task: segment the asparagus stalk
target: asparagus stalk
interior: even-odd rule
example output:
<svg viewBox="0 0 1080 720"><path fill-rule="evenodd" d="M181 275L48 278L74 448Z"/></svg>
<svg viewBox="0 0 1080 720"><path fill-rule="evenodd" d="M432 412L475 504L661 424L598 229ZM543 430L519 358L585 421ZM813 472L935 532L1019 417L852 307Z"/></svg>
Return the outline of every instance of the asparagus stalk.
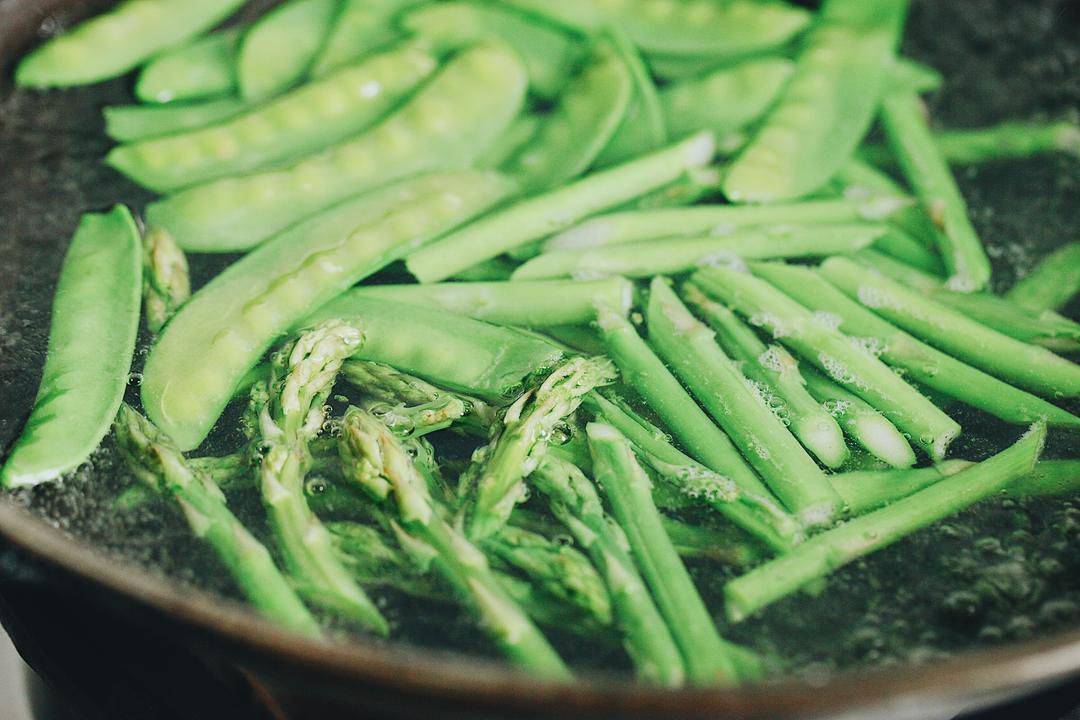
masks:
<svg viewBox="0 0 1080 720"><path fill-rule="evenodd" d="M907 231L895 225L889 225L887 231L875 241L873 248L898 261L905 263L922 271L937 276L943 276L947 273L937 251L929 248L914 237Z"/></svg>
<svg viewBox="0 0 1080 720"><path fill-rule="evenodd" d="M770 561L728 583L724 591L729 619L736 622L852 561L891 544L913 532L1000 492L1016 480L1031 472L1042 450L1046 434L1046 424L1036 423L1011 447L986 460L883 508L846 522L837 528L817 535L785 555Z"/></svg>
<svg viewBox="0 0 1080 720"><path fill-rule="evenodd" d="M172 442L140 414L125 404L121 408L115 425L117 445L132 471L145 487L172 498L183 512L194 534L210 544L246 597L261 614L285 627L314 637L320 634L319 626L276 565L265 547L253 537L228 508L220 489L192 468Z"/></svg>
<svg viewBox="0 0 1080 720"><path fill-rule="evenodd" d="M1027 275L1016 283L1006 294L1009 299L1034 311L1053 310L1059 309L1080 291L1080 242L1071 242L1047 256Z"/></svg>
<svg viewBox="0 0 1080 720"><path fill-rule="evenodd" d="M190 280L186 256L167 231L159 227L152 227L143 236L143 308L146 324L151 333L157 333L190 296L191 292Z"/></svg>
<svg viewBox="0 0 1080 720"><path fill-rule="evenodd" d="M845 198L907 198L909 193L888 174L856 157L852 157L841 170L834 180ZM933 251L933 265L923 268L930 272L945 274L940 258L936 251L937 228L921 206L909 203L887 217L889 224L923 246L929 251Z"/></svg>
<svg viewBox="0 0 1080 720"><path fill-rule="evenodd" d="M1053 426L1080 427L1080 419L1070 413L933 348L893 325L856 302L818 274L803 268L773 264L754 265L753 271L778 287L784 287L788 294L811 309L839 319L839 329L852 337L860 338L864 345L880 350L884 360L924 386L982 410L1010 423L1026 424L1045 418Z"/></svg>
<svg viewBox="0 0 1080 720"><path fill-rule="evenodd" d="M1058 152L1071 154L1080 158L1080 127L1076 122L1068 120L1046 122L1023 122L1009 121L983 128L938 131L933 134L933 139L939 153L951 165L970 165L990 161L1029 157ZM879 145L866 145L859 151L862 158L877 165L888 166L896 161L887 147Z"/></svg>
<svg viewBox="0 0 1080 720"><path fill-rule="evenodd" d="M261 435L258 444L262 457L259 473L262 498L287 568L306 598L384 635L389 631L388 624L369 597L355 582L336 554L329 532L307 505L304 489L306 474L312 462L308 444L319 434L326 415L323 405L331 390L344 359L356 351L363 337L358 329L339 321L327 321L304 333L273 357L270 385L258 384L252 392L252 414L257 416Z"/></svg>
<svg viewBox="0 0 1080 720"><path fill-rule="evenodd" d="M880 274L868 271L849 259L836 257L822 263L821 274L845 293L887 320L957 358L1028 390L1055 397L1074 397L1080 394L1080 366L1052 353L1044 348L1023 343L985 326Z"/></svg>
<svg viewBox="0 0 1080 720"><path fill-rule="evenodd" d="M696 273L693 282L705 292L728 304L754 324L770 330L776 339L828 374L833 379L883 413L900 429L914 437L935 461L943 458L949 444L961 428L914 388L906 383L879 360L852 344L849 338L815 318L811 312L765 282L746 273L718 268L705 268Z"/></svg>
<svg viewBox="0 0 1080 720"><path fill-rule="evenodd" d="M803 525L812 526L827 525L842 511L842 502L818 466L778 417L759 400L735 364L716 343L714 333L692 315L679 300L664 278L658 276L652 280L647 316L650 344L719 425L734 441L774 493Z"/></svg>
<svg viewBox="0 0 1080 720"><path fill-rule="evenodd" d="M963 460L947 460L941 463L924 468L878 471L855 471L836 474L830 477L833 486L844 499L853 517L875 510L930 486L944 478L954 475L968 468L973 463Z"/></svg>
<svg viewBox="0 0 1080 720"><path fill-rule="evenodd" d="M1038 463L1033 472L1011 484L1006 490L1008 495L1015 498L1025 498L1074 494L1080 491L1080 460L1045 460Z"/></svg>
<svg viewBox="0 0 1080 720"><path fill-rule="evenodd" d="M762 399L787 424L798 439L825 465L834 469L839 467L847 460L848 452L841 429L836 421L807 390L796 361L786 350L775 344L767 346L760 340L756 333L727 308L711 300L692 283L685 283L682 288L682 296L706 321L716 333L716 338L724 350L741 364L742 371L756 386Z"/></svg>

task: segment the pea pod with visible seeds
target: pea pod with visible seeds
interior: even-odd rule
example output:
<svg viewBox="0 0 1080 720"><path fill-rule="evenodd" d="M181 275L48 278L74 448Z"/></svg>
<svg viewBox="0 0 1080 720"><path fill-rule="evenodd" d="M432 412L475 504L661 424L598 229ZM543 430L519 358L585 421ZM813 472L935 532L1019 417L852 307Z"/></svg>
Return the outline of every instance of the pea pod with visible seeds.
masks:
<svg viewBox="0 0 1080 720"><path fill-rule="evenodd" d="M147 207L148 222L167 228L184 250L218 252L248 249L303 218L368 189L420 172L468 166L491 145L520 111L526 84L525 72L516 56L503 46L484 43L467 50L453 60L396 112L359 136L290 167L191 187Z"/></svg>
<svg viewBox="0 0 1080 720"><path fill-rule="evenodd" d="M239 30L229 30L214 34L158 56L142 69L135 86L135 94L141 101L149 103L167 103L177 101L200 99L232 93L236 87L236 77L234 67L234 52L239 34Z"/></svg>
<svg viewBox="0 0 1080 720"><path fill-rule="evenodd" d="M69 32L55 38L24 57L17 68L15 77L17 85L36 87L61 87L90 84L121 75L162 50L182 43L224 20L243 4L242 0L129 0L110 11L86 21Z"/></svg>
<svg viewBox="0 0 1080 720"><path fill-rule="evenodd" d="M211 101L162 105L122 105L105 107L103 111L106 135L119 142L132 142L192 130L223 121L242 113L248 108L248 104L236 98L230 97Z"/></svg>
<svg viewBox="0 0 1080 720"><path fill-rule="evenodd" d="M107 162L140 184L158 191L166 191L223 177L238 175L297 159L343 140L369 127L384 116L437 68L437 61L432 55L413 45L406 45L375 55L356 65L344 68L318 81L308 84L230 120L193 131L114 148L107 157Z"/></svg>
<svg viewBox="0 0 1080 720"><path fill-rule="evenodd" d="M106 434L121 403L127 383L137 333L142 282L142 265L139 234L128 208L118 205L108 213L83 215L63 263L54 300L47 355L34 409L0 472L0 481L6 487L28 486L55 479L87 459Z"/></svg>
<svg viewBox="0 0 1080 720"><path fill-rule="evenodd" d="M290 0L276 7L254 23L241 39L237 61L237 76L241 96L250 103L273 96L300 81L307 73L324 44L340 8L340 0Z"/></svg>
<svg viewBox="0 0 1080 720"><path fill-rule="evenodd" d="M311 77L320 77L338 68L352 63L371 51L376 50L400 38L401 34L392 22L392 18L401 11L419 3L424 0L344 0L342 7L324 44L309 73Z"/></svg>
<svg viewBox="0 0 1080 720"><path fill-rule="evenodd" d="M613 45L620 59L629 72L631 83L631 98L624 117L613 136L596 159L596 164L601 167L617 163L653 150L664 145L668 138L668 130L656 87L636 48L623 32L615 30L610 33Z"/></svg>

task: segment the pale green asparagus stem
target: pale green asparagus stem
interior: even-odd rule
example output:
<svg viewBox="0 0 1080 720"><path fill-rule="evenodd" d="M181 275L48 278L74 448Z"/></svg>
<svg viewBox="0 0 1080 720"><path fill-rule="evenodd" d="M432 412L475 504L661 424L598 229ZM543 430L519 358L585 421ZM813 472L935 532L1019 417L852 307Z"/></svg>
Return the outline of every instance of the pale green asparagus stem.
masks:
<svg viewBox="0 0 1080 720"><path fill-rule="evenodd" d="M963 460L947 460L939 464L923 468L879 471L855 471L836 474L830 477L832 484L848 505L850 514L854 517L877 509L932 485L945 477L949 477L969 467L973 463Z"/></svg>
<svg viewBox="0 0 1080 720"><path fill-rule="evenodd" d="M1052 253L1045 258L1007 293L1008 298L1034 311L1051 310L1059 309L1080 291L1080 242L1072 242Z"/></svg>
<svg viewBox="0 0 1080 720"><path fill-rule="evenodd" d="M1047 122L1023 122L1009 121L982 128L937 131L933 135L933 140L943 158L951 165L970 165L984 162L1028 157L1059 152L1080 157L1080 127L1075 121L1062 120ZM860 152L861 157L877 165L888 166L896 161L887 147L880 145L866 145Z"/></svg>

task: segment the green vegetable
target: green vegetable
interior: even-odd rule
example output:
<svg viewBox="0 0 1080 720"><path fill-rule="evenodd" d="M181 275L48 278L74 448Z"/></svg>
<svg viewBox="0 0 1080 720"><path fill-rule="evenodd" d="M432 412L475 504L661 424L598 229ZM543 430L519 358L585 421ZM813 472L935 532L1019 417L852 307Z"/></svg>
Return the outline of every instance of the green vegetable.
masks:
<svg viewBox="0 0 1080 720"><path fill-rule="evenodd" d="M142 244L143 276L143 311L148 329L155 335L189 298L191 293L189 271L186 257L167 232L158 228L150 228L143 237Z"/></svg>
<svg viewBox="0 0 1080 720"><path fill-rule="evenodd" d="M139 232L128 209L120 204L107 213L83 215L65 256L54 297L47 353L33 410L0 471L0 483L7 488L34 485L57 478L86 461L108 431L125 393L138 329L142 274Z"/></svg>
<svg viewBox="0 0 1080 720"><path fill-rule="evenodd" d="M939 153L950 165L970 165L985 162L1029 157L1058 152L1080 156L1080 126L1075 121L1060 120L1047 122L1008 121L992 126L970 129L945 130L933 132L933 139ZM887 166L897 162L888 147L881 145L865 145L859 153L863 158L878 165Z"/></svg>
<svg viewBox="0 0 1080 720"><path fill-rule="evenodd" d="M669 138L665 118L656 87L637 49L624 33L612 28L609 35L619 60L628 71L631 82L631 95L629 103L621 123L610 140L596 159L596 166L602 167L618 163L657 149L668 143Z"/></svg>
<svg viewBox="0 0 1080 720"><path fill-rule="evenodd" d="M1073 242L1063 246L1046 257L1025 276L1018 281L1006 294L1009 299L1034 311L1051 310L1059 309L1080 291L1080 242Z"/></svg>
<svg viewBox="0 0 1080 720"><path fill-rule="evenodd" d="M890 84L897 90L902 89L922 94L939 90L945 81L943 75L936 69L907 58L898 58L894 64Z"/></svg>
<svg viewBox="0 0 1080 720"><path fill-rule="evenodd" d="M238 50L236 74L241 97L249 103L271 97L292 86L305 77L321 49L332 27L341 6L340 0L286 0L255 21L243 35Z"/></svg>
<svg viewBox="0 0 1080 720"><path fill-rule="evenodd" d="M932 485L942 479L957 474L973 464L964 460L947 460L941 463L924 468L880 471L858 471L839 473L830 477L833 486L844 499L852 516L857 516L882 507Z"/></svg>
<svg viewBox="0 0 1080 720"><path fill-rule="evenodd" d="M131 142L183 132L220 122L244 112L249 106L239 99L229 97L224 99L193 103L172 103L165 105L135 105L109 106L104 108L105 133L118 142Z"/></svg>
<svg viewBox="0 0 1080 720"><path fill-rule="evenodd" d="M331 27L328 35L310 70L310 77L319 78L340 67L354 63L368 53L382 48L400 37L400 33L391 20L400 12L421 2L423 0L342 0L341 8Z"/></svg>
<svg viewBox="0 0 1080 720"><path fill-rule="evenodd" d="M141 101L149 103L170 103L175 101L194 100L230 94L235 90L234 52L239 34L235 29L213 34L157 56L140 71L135 87L135 94Z"/></svg>

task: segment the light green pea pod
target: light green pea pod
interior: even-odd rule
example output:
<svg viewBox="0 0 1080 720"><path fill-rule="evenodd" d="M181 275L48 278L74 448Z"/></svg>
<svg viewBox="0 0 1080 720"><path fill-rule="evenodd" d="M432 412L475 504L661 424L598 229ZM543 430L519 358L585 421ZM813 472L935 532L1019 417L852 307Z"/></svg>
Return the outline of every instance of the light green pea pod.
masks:
<svg viewBox="0 0 1080 720"><path fill-rule="evenodd" d="M309 73L311 77L320 77L340 67L353 63L364 55L382 47L400 38L401 34L393 22L394 15L424 0L345 0L324 44Z"/></svg>
<svg viewBox="0 0 1080 720"><path fill-rule="evenodd" d="M669 133L674 139L702 129L712 129L720 138L739 131L760 118L773 104L792 75L794 64L788 59L778 56L749 60L733 66L717 70L706 75L669 84L660 91L660 104L663 109Z"/></svg>
<svg viewBox="0 0 1080 720"><path fill-rule="evenodd" d="M342 141L372 126L438 68L436 58L412 44L405 45L377 54L356 65L344 68L320 80L300 87L228 121L197 130L115 148L107 157L107 163L144 186L162 192L228 176L235 176L297 160L323 148Z"/></svg>
<svg viewBox="0 0 1080 720"><path fill-rule="evenodd" d="M501 135L521 110L527 82L523 66L512 51L498 44L480 44L454 58L402 107L373 128L353 139L285 169L221 180L187 189L147 207L148 220L169 230L182 248L193 251L216 252L248 249L295 222L358 193L416 173L469 166Z"/></svg>
<svg viewBox="0 0 1080 720"><path fill-rule="evenodd" d="M139 100L149 103L160 103L207 98L232 93L237 85L234 67L234 53L239 35L239 30L229 30L214 34L158 56L141 70L135 86L135 93Z"/></svg>
<svg viewBox="0 0 1080 720"><path fill-rule="evenodd" d="M105 129L109 137L119 142L131 142L195 129L234 117L245 111L249 106L241 100L230 97L224 99L193 103L172 103L165 105L128 105L104 107Z"/></svg>
<svg viewBox="0 0 1080 720"><path fill-rule="evenodd" d="M300 81L307 73L326 40L340 7L340 0L289 0L265 15L253 24L241 40L237 62L237 73L240 95L250 103L275 95Z"/></svg>
<svg viewBox="0 0 1080 720"><path fill-rule="evenodd" d="M666 122L655 85L637 50L621 31L615 30L610 33L614 46L620 58L629 71L632 85L631 99L624 118L614 135L598 157L595 164L600 167L612 165L651 151L666 144L668 137Z"/></svg>
<svg viewBox="0 0 1080 720"><path fill-rule="evenodd" d="M555 108L543 121L532 140L503 167L504 171L520 179L526 191L537 191L557 186L578 176L590 166L613 136L626 115L632 94L632 82L629 69L622 60L613 40L607 36L600 36L593 43L589 60L579 74L571 80L559 97Z"/></svg>
<svg viewBox="0 0 1080 720"><path fill-rule="evenodd" d="M491 3L464 0L426 4L405 13L399 22L405 30L430 40L441 50L457 49L480 40L501 39L511 45L519 54L528 70L531 90L538 96L548 98L557 96L583 55L583 44L578 36L543 20L522 14L513 9Z"/></svg>
<svg viewBox="0 0 1080 720"><path fill-rule="evenodd" d="M713 56L646 54L645 58L650 70L655 77L667 83L676 83L710 73L718 69L718 66L726 64L724 59Z"/></svg>
<svg viewBox="0 0 1080 720"><path fill-rule="evenodd" d="M502 165L519 152L534 137L542 122L541 117L531 112L525 112L517 117L506 130L482 155L477 158L476 166L486 168L496 168Z"/></svg>
<svg viewBox="0 0 1080 720"><path fill-rule="evenodd" d="M582 32L594 32L602 27L615 26L625 31L631 40L645 52L673 55L716 55L728 58L759 52L783 45L807 25L811 16L806 10L781 2L765 0L636 0L507 0L510 4L554 19Z"/></svg>
<svg viewBox="0 0 1080 720"><path fill-rule="evenodd" d="M882 0L870 4L861 0L827 0L820 18L798 57L795 72L784 93L752 140L733 162L724 183L724 193L732 202L771 202L804 196L824 185L849 158L869 128L892 71L895 50L907 8L907 0Z"/></svg>
<svg viewBox="0 0 1080 720"><path fill-rule="evenodd" d="M243 0L127 0L110 11L84 22L70 31L51 40L24 57L16 71L15 80L18 85L36 87L61 87L90 84L121 75L163 50L181 44L220 23L243 4Z"/></svg>

